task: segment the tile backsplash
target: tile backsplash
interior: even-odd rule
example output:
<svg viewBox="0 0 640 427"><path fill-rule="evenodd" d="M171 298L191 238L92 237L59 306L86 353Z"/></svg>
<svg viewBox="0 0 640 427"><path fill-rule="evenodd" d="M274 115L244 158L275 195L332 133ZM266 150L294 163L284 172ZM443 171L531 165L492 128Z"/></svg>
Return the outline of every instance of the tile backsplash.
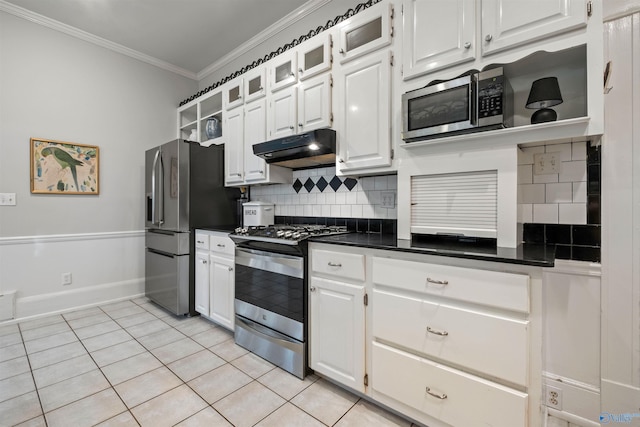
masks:
<svg viewBox="0 0 640 427"><path fill-rule="evenodd" d="M336 176L335 167L319 168L293 171L293 184L279 184L264 186L251 186L250 191L250 197L252 201L262 201L275 204L275 216L304 217L367 218L382 219L397 219L397 211L396 201L397 193L397 175L390 175L356 178ZM383 207L383 197L388 200L392 197L392 207Z"/></svg>

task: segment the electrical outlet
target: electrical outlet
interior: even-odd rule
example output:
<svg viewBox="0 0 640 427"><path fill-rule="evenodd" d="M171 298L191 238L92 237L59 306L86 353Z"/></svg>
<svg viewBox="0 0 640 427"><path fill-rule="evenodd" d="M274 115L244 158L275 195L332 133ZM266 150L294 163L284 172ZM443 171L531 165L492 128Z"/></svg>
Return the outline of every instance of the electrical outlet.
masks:
<svg viewBox="0 0 640 427"><path fill-rule="evenodd" d="M72 274L69 272L62 274L62 285L70 285L72 282Z"/></svg>
<svg viewBox="0 0 640 427"><path fill-rule="evenodd" d="M562 390L551 386L546 386L546 405L555 409L562 410Z"/></svg>
<svg viewBox="0 0 640 427"><path fill-rule="evenodd" d="M550 153L542 153L534 154L534 162L533 171L534 175L556 174L561 172L561 161L559 152L554 152Z"/></svg>
<svg viewBox="0 0 640 427"><path fill-rule="evenodd" d="M0 193L0 205L13 206L17 205L16 204L16 193Z"/></svg>
<svg viewBox="0 0 640 427"><path fill-rule="evenodd" d="M381 194L381 207L386 208L394 208L395 206L395 192L391 191L382 191Z"/></svg>

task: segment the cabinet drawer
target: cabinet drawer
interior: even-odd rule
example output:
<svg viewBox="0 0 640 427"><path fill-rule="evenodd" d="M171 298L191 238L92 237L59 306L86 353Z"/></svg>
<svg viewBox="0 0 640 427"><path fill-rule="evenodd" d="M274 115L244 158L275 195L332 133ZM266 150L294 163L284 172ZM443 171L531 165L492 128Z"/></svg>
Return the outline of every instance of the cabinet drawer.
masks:
<svg viewBox="0 0 640 427"><path fill-rule="evenodd" d="M526 386L528 375L528 321L509 318L457 307L384 291L374 290L372 303L373 311L373 333L374 337L450 362L518 384Z"/></svg>
<svg viewBox="0 0 640 427"><path fill-rule="evenodd" d="M235 251L235 245L231 239L225 234L215 234L210 236L210 250L215 253L230 255L234 255Z"/></svg>
<svg viewBox="0 0 640 427"><path fill-rule="evenodd" d="M195 238L195 246L197 249L201 249L208 250L209 248L209 234L205 232L196 231Z"/></svg>
<svg viewBox="0 0 640 427"><path fill-rule="evenodd" d="M375 342L372 349L372 386L374 390L453 426L472 426L489 425L497 427L527 426L528 394L482 379Z"/></svg>
<svg viewBox="0 0 640 427"><path fill-rule="evenodd" d="M364 255L321 250L314 249L311 252L312 271L345 279L364 281L365 277L365 259Z"/></svg>
<svg viewBox="0 0 640 427"><path fill-rule="evenodd" d="M373 268L372 273L374 285L381 285L434 295L527 313L529 312L529 276L523 274L507 273L467 268L374 257L373 262Z"/></svg>

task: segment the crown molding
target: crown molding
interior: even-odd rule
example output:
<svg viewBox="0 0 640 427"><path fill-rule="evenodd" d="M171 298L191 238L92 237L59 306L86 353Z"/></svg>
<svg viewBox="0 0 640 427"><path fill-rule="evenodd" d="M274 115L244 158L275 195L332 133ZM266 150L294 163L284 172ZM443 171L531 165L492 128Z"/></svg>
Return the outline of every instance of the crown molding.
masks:
<svg viewBox="0 0 640 427"><path fill-rule="evenodd" d="M197 73L197 79L198 81L222 68L251 50L270 38L285 30L288 27L309 15L332 1L333 0L310 0L306 3L282 18L278 21L243 44L238 47L228 54L222 57L201 71Z"/></svg>
<svg viewBox="0 0 640 427"><path fill-rule="evenodd" d="M198 81L221 68L257 46L265 40L279 33L294 23L302 19L333 0L311 0L284 17L237 48L232 52L226 55L199 72L195 73L116 43L110 41L87 32L12 4L4 0L0 0L0 10L26 20L52 29L141 61L176 74Z"/></svg>

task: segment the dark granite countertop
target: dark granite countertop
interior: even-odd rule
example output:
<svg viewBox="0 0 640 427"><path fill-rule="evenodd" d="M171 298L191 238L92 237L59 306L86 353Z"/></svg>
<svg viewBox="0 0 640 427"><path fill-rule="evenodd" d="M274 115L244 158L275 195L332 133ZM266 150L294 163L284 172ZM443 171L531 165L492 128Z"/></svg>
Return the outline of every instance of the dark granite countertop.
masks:
<svg viewBox="0 0 640 427"><path fill-rule="evenodd" d="M204 226L196 227L196 229L203 230L229 233L233 232L237 226L233 225L229 225L225 226L224 225L222 226Z"/></svg>
<svg viewBox="0 0 640 427"><path fill-rule="evenodd" d="M555 245L529 244L522 244L515 248L507 248L473 242L445 241L428 241L412 242L408 240L398 240L396 234L360 233L345 234L322 237L314 237L309 240L314 242L377 249L469 259L543 267L553 267L555 258Z"/></svg>

